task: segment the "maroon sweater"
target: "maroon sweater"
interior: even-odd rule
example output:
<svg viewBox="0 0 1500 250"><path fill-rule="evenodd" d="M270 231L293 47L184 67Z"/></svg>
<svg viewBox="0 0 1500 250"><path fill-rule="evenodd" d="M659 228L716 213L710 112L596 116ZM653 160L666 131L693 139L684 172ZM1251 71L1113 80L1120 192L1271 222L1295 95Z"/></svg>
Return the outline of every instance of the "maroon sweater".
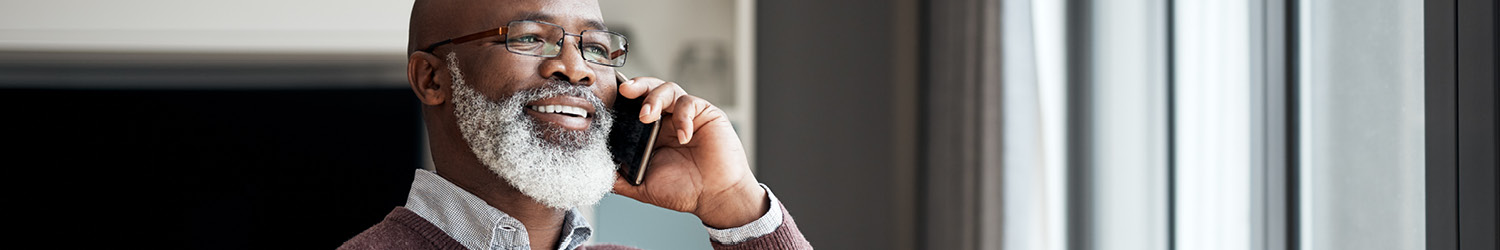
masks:
<svg viewBox="0 0 1500 250"><path fill-rule="evenodd" d="M436 226L413 212L402 207L397 207L386 216L384 220L344 243L339 249L466 249L462 245ZM772 233L734 245L725 245L709 240L715 250L762 249L808 250L813 249L797 228L792 218L785 208L781 207L783 214L782 224ZM580 246L577 250L625 250L638 248L616 245L593 245L589 246Z"/></svg>

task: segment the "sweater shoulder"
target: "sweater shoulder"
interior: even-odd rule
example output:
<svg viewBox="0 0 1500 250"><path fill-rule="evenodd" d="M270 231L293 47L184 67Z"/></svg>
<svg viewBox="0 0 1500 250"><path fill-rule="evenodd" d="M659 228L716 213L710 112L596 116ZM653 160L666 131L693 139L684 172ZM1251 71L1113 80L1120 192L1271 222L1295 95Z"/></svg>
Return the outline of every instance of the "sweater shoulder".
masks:
<svg viewBox="0 0 1500 250"><path fill-rule="evenodd" d="M339 249L465 249L462 245L430 222L404 207L395 207L382 221L345 242Z"/></svg>

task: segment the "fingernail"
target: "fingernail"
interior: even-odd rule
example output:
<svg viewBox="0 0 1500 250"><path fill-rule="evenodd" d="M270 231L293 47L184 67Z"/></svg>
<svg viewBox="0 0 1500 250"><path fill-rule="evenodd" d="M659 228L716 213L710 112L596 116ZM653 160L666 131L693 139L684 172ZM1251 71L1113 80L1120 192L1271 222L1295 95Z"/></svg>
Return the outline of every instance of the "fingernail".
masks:
<svg viewBox="0 0 1500 250"><path fill-rule="evenodd" d="M688 139L686 131L682 130L679 130L678 133L679 140L680 144L684 144L688 143L689 137Z"/></svg>
<svg viewBox="0 0 1500 250"><path fill-rule="evenodd" d="M644 104L641 109L641 111L638 118L643 118L649 115L651 110L651 105L649 104Z"/></svg>

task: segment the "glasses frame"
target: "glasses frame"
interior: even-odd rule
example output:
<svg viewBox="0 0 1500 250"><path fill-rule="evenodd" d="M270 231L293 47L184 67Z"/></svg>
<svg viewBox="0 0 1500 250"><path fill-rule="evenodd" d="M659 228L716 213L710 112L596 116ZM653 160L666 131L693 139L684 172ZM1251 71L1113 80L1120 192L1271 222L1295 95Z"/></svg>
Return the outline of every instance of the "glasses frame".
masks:
<svg viewBox="0 0 1500 250"><path fill-rule="evenodd" d="M623 42L621 50L613 52L606 56L612 58L617 58L623 56L629 52L629 42L627 37L622 34L606 30L584 30L577 34L569 33L562 26L548 22L535 20L516 20L508 22L506 26L482 31L434 43L419 51L431 53L439 46L450 44L460 44L495 36L501 36L502 41L508 39L508 31L509 27L518 23L523 23L527 22L553 26L561 30L563 34L563 38L558 40L556 45L560 47L564 46L567 36L579 37L579 42L574 43L574 47L578 49L580 58L588 62L600 65L612 67L622 67L626 60L622 58L618 64L613 65L592 60L584 56L582 50L582 43L583 33L594 32L601 32L619 36ZM559 49L558 55L546 56L548 55L529 54L515 51L507 44L505 49L509 52L520 55L546 58L550 58L562 55Z"/></svg>

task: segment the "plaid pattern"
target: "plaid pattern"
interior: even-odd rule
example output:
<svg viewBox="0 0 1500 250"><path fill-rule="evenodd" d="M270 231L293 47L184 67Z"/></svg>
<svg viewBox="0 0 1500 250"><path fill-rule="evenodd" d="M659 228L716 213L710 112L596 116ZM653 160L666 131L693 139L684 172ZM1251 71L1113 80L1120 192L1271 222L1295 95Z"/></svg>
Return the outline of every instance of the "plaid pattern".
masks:
<svg viewBox="0 0 1500 250"><path fill-rule="evenodd" d="M508 250L530 250L529 238L524 226L519 221L432 172L418 169L415 175L405 208L425 219L469 249ZM770 234L783 224L784 214L780 203L765 185L760 186L766 189L772 209L756 220L744 226L727 229L717 229L706 227L713 242L732 245ZM564 224L568 234L559 245L559 250L575 250L592 236L592 228L577 209L572 209L566 214Z"/></svg>
<svg viewBox="0 0 1500 250"><path fill-rule="evenodd" d="M529 238L526 230L520 221L489 205L479 198L458 187L432 172L418 169L416 173L405 207L430 222L469 249L509 250L516 249L530 249ZM570 209L565 217L564 226L568 233L559 245L559 250L574 250L592 235L592 229L577 209Z"/></svg>

